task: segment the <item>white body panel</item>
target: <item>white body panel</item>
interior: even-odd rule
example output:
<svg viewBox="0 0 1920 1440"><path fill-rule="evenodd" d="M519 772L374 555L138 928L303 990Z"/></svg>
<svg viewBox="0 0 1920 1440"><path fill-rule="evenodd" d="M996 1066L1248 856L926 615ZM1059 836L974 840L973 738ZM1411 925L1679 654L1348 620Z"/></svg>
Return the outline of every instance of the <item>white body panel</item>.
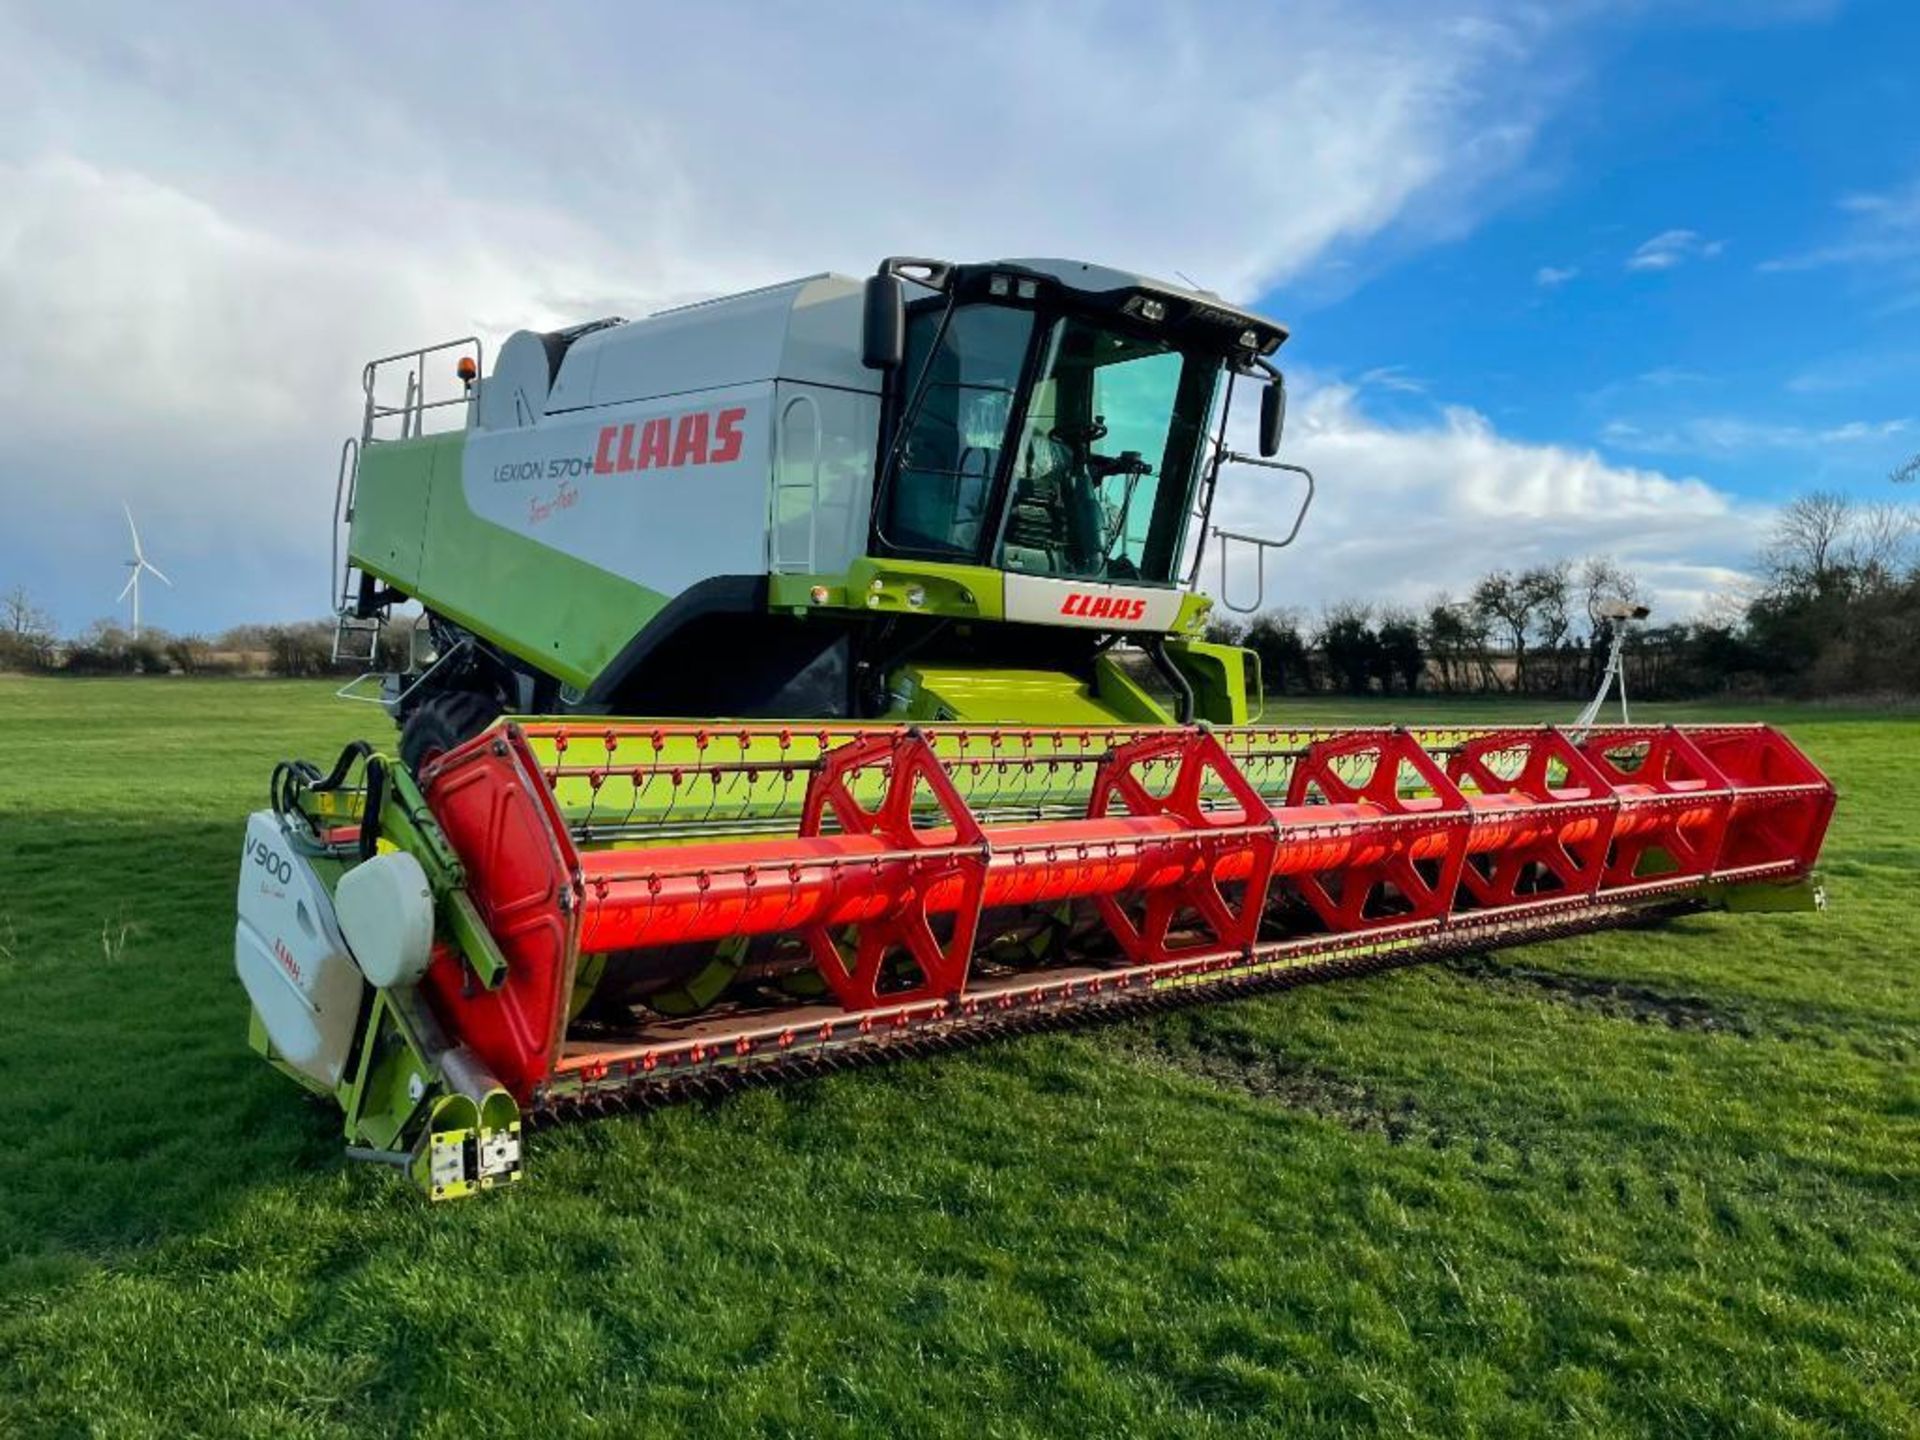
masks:
<svg viewBox="0 0 1920 1440"><path fill-rule="evenodd" d="M1005 572L1004 613L1011 620L1103 630L1167 631L1172 628L1180 607L1182 592L1176 589L1114 585Z"/></svg>
<svg viewBox="0 0 1920 1440"><path fill-rule="evenodd" d="M879 395L784 381L776 387L777 420L769 567L775 573L841 573L865 552L880 411Z"/></svg>
<svg viewBox="0 0 1920 1440"><path fill-rule="evenodd" d="M472 431L464 450L461 479L468 507L479 517L652 589L672 594L713 576L766 572L774 385L765 381L547 417L539 424L513 429Z"/></svg>
<svg viewBox="0 0 1920 1440"><path fill-rule="evenodd" d="M713 576L842 571L864 552L880 412L880 377L860 365L861 285L843 276L818 276L590 331L569 345L548 388L548 352L540 337L523 331L509 339L479 394L462 462L462 488L475 515L649 588L672 594Z"/></svg>
<svg viewBox="0 0 1920 1440"><path fill-rule="evenodd" d="M235 948L237 971L277 1053L298 1070L331 1087L339 1082L351 1046L365 983L338 928L330 898L303 858L293 849L275 814L260 810L249 817L241 866Z"/></svg>

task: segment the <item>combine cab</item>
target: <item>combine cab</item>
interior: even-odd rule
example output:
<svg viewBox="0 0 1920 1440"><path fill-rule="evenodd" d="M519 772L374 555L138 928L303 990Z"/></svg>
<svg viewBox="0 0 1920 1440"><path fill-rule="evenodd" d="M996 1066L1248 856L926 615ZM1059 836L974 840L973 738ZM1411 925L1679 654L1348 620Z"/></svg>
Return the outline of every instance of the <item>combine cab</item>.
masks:
<svg viewBox="0 0 1920 1440"><path fill-rule="evenodd" d="M460 388L429 398L430 351L399 358L405 389L382 398L394 361L367 367L364 431L342 461L342 649L374 634L396 601L422 605L426 654L382 689L402 728L397 758L353 746L328 773L289 761L248 830L237 947L257 1050L345 1110L350 1153L403 1166L437 1199L519 1179L524 1123L1051 1025L1628 923L1683 910L1811 904L1811 872L1833 805L1832 787L1785 737L1759 726L1303 731L1248 724L1260 681L1250 655L1200 639L1210 603L1191 588L1208 534L1210 507L1223 466L1278 464L1285 391L1270 358L1286 332L1208 295L1066 261L966 265L894 260L863 285L830 275L653 317L512 337L484 380L474 342L439 348ZM1259 457L1233 455L1223 441L1234 387L1260 387Z"/></svg>

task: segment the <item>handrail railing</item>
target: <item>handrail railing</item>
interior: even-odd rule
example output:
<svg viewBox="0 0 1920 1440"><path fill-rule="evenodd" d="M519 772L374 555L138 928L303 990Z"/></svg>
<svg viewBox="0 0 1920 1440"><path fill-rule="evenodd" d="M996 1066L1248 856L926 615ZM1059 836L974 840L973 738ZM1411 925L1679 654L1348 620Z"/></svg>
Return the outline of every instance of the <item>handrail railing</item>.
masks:
<svg viewBox="0 0 1920 1440"><path fill-rule="evenodd" d="M1219 541L1220 571L1219 599L1226 608L1240 614L1250 614L1259 610L1264 601L1264 558L1267 550L1283 548L1293 543L1300 531L1314 497L1315 483L1312 472L1303 466L1226 451L1219 458L1215 470L1229 463L1242 463L1299 474L1305 479L1306 489L1293 523L1283 538L1277 540L1226 530L1218 526L1210 526L1208 536ZM1245 606L1237 605L1228 593L1228 550L1230 541L1253 545L1256 553L1256 594L1252 604Z"/></svg>
<svg viewBox="0 0 1920 1440"><path fill-rule="evenodd" d="M479 337L469 336L373 359L363 367L362 381L365 404L361 442L363 446L387 440L417 438L423 434L426 413L459 407L469 411L477 392L463 377L460 393L428 401L426 358L451 351L469 351L476 384L483 369L484 349ZM383 370L405 361L408 365L404 398L399 404L383 403L375 392ZM375 433L381 422L398 418L399 436L384 436ZM455 375L461 373L456 362Z"/></svg>

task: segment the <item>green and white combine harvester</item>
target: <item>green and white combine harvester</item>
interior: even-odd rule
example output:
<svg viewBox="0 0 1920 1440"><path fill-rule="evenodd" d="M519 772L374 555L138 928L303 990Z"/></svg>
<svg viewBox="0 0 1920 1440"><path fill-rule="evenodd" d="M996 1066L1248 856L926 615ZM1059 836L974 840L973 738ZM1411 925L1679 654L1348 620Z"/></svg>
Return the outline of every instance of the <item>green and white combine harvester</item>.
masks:
<svg viewBox="0 0 1920 1440"><path fill-rule="evenodd" d="M371 657L393 606L418 604L411 663L374 684L400 728L395 754L352 746L331 769L285 762L246 831L236 948L258 1052L343 1110L350 1153L402 1166L436 1199L520 1179L523 1122L673 1098L1019 1031L1611 926L1682 910L1805 905L1834 792L1791 742L1764 726L1304 730L1267 722L1252 655L1203 638L1212 601L1194 591L1206 545L1241 545L1254 575L1274 542L1220 532L1210 519L1223 470L1282 470L1297 532L1313 477L1276 459L1283 428L1282 327L1207 294L1077 262L893 260L864 283L828 274L651 316L510 337L487 374L473 339L370 363L361 435L344 449L338 498L339 652ZM1257 391L1254 456L1227 448L1230 408Z"/></svg>

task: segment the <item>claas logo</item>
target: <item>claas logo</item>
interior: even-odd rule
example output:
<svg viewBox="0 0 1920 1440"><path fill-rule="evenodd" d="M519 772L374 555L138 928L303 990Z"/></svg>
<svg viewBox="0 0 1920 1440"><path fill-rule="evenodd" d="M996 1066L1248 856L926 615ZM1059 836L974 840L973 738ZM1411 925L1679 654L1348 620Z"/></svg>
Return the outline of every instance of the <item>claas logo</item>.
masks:
<svg viewBox="0 0 1920 1440"><path fill-rule="evenodd" d="M741 426L747 412L743 406L713 412L695 411L673 417L659 417L638 423L605 426L599 433L593 468L596 474L626 473L638 470L679 468L690 465L730 463L740 457L743 441Z"/></svg>
<svg viewBox="0 0 1920 1440"><path fill-rule="evenodd" d="M1111 619L1117 621L1137 621L1145 616L1147 602L1143 599L1093 593L1073 592L1067 596L1058 613L1064 616Z"/></svg>

